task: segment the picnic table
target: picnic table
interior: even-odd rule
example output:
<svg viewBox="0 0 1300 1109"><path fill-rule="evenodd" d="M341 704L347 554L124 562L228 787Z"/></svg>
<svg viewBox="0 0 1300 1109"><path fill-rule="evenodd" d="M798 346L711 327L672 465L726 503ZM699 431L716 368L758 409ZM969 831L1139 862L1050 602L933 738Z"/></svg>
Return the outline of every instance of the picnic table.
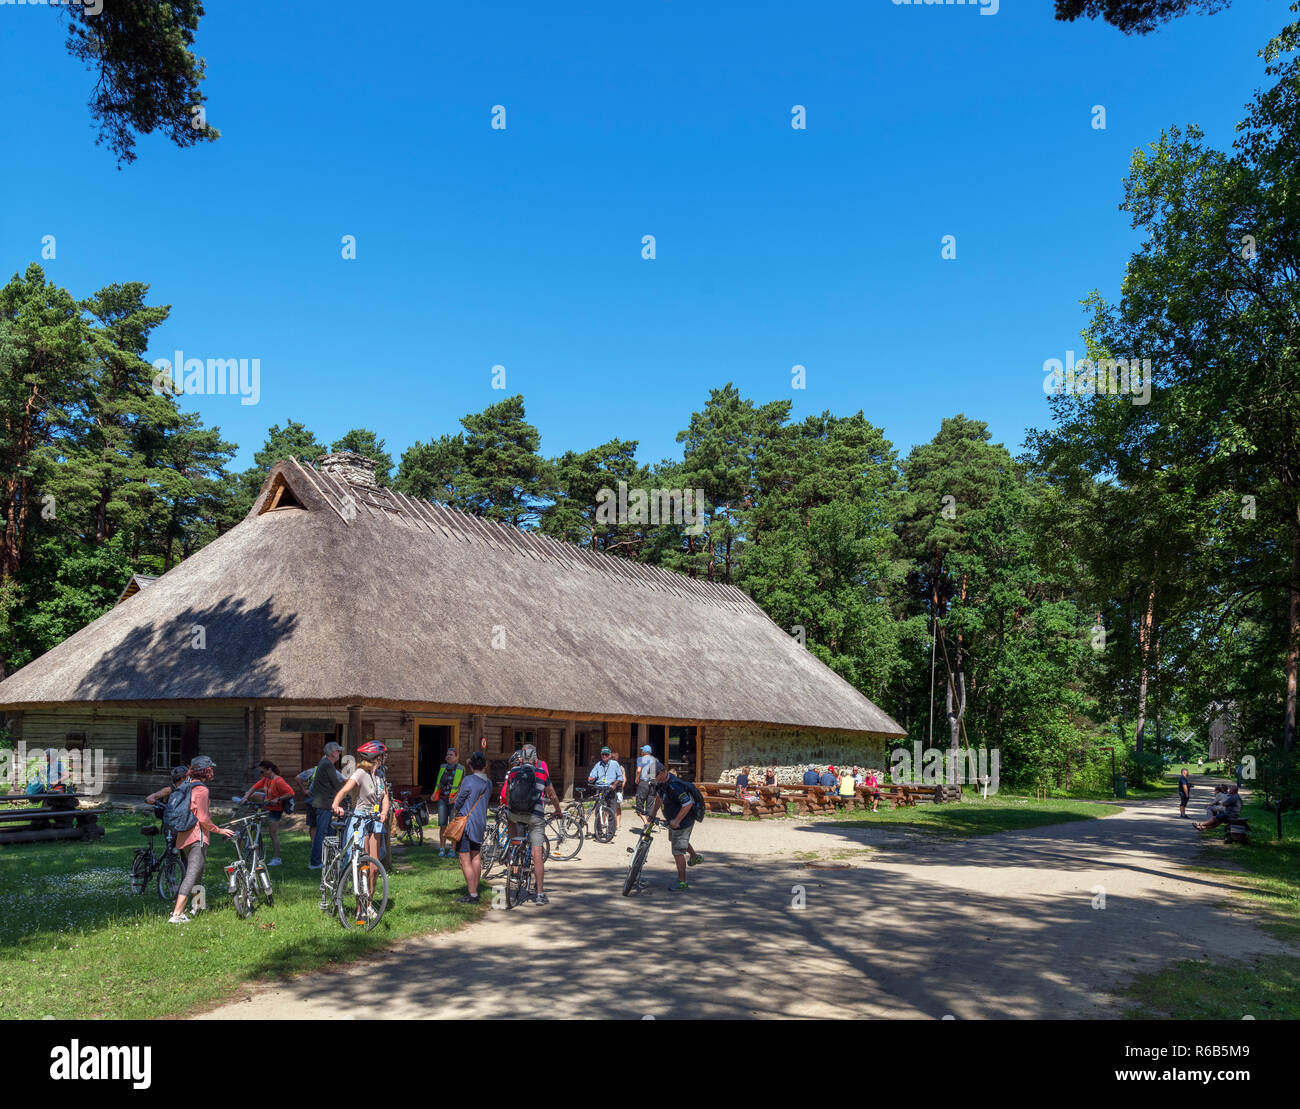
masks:
<svg viewBox="0 0 1300 1109"><path fill-rule="evenodd" d="M108 811L106 807L80 808L77 795L63 792L31 794L0 795L0 843L21 843L69 839L92 840L104 834L104 828L98 824L98 816Z"/></svg>

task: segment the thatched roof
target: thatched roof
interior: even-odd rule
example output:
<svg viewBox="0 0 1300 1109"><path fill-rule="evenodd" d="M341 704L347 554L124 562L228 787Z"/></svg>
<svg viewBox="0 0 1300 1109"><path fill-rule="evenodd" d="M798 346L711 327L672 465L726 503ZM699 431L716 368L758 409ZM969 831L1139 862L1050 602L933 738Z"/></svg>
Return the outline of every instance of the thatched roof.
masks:
<svg viewBox="0 0 1300 1109"><path fill-rule="evenodd" d="M0 710L80 702L158 703L213 699L239 703L382 704L405 707L454 706L463 711L520 711L584 717L768 724L902 736L900 726L780 629L741 590L596 553L383 489L355 484L291 461L275 465L246 520L0 684Z"/></svg>

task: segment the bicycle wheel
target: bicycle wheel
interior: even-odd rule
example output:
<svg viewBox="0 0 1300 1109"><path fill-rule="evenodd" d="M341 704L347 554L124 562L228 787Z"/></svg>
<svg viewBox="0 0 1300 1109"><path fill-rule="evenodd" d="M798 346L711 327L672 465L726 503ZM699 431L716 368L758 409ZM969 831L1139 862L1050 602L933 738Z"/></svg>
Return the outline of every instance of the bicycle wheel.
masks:
<svg viewBox="0 0 1300 1109"><path fill-rule="evenodd" d="M157 881L157 889L159 897L166 902L174 902L185 873L185 866L180 856L173 853L165 856L159 869Z"/></svg>
<svg viewBox="0 0 1300 1109"><path fill-rule="evenodd" d="M524 848L513 848L508 858L509 868L507 872L506 905L508 909L524 903L531 899L528 892L531 884L532 866L531 851L525 843Z"/></svg>
<svg viewBox="0 0 1300 1109"><path fill-rule="evenodd" d="M555 836L551 855L558 861L567 861L576 857L581 850L585 828L582 822L566 813L563 817L550 816L547 821L547 836Z"/></svg>
<svg viewBox="0 0 1300 1109"><path fill-rule="evenodd" d="M605 843L611 842L614 837L614 818L612 810L606 804L602 803L596 807L594 830L595 837L598 842Z"/></svg>
<svg viewBox="0 0 1300 1109"><path fill-rule="evenodd" d="M264 863L259 863L254 873L257 892L268 907L273 906L273 891L268 869Z"/></svg>
<svg viewBox="0 0 1300 1109"><path fill-rule="evenodd" d="M388 902L388 883L386 871L379 861L368 855L362 855L355 860L356 865L349 864L343 874L336 896L336 909L341 921L346 928L358 928L368 931L373 929L382 918Z"/></svg>
<svg viewBox="0 0 1300 1109"><path fill-rule="evenodd" d="M131 891L135 894L143 894L146 885L153 869L153 862L152 853L144 849L137 849L133 861L130 874Z"/></svg>
<svg viewBox="0 0 1300 1109"><path fill-rule="evenodd" d="M240 868L232 873L232 898L237 915L242 919L248 918L255 909L255 896L249 887L249 879L246 870Z"/></svg>
<svg viewBox="0 0 1300 1109"><path fill-rule="evenodd" d="M647 858L651 842L650 837L643 835L634 853L622 891L624 896L628 896L637 885L641 871Z"/></svg>
<svg viewBox="0 0 1300 1109"><path fill-rule="evenodd" d="M413 816L411 823L411 832L415 845L422 846L424 839L424 827L423 822Z"/></svg>

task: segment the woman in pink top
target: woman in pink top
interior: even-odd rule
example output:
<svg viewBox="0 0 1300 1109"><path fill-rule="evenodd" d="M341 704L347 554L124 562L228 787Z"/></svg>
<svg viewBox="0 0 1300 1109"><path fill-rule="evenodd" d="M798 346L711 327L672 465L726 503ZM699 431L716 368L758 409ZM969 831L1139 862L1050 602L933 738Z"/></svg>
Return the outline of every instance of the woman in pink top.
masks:
<svg viewBox="0 0 1300 1109"><path fill-rule="evenodd" d="M235 834L232 830L219 827L210 820L208 783L213 779L215 767L210 757L200 755L191 762L189 778L179 789L188 789L190 810L196 821L190 828L178 833L176 845L187 865L169 923L185 923L191 919L185 912L186 902L202 874L210 832L214 832L232 839Z"/></svg>
<svg viewBox="0 0 1300 1109"><path fill-rule="evenodd" d="M865 789L872 799L872 807L871 812L877 812L880 799L879 783L874 770L868 770L864 785Z"/></svg>

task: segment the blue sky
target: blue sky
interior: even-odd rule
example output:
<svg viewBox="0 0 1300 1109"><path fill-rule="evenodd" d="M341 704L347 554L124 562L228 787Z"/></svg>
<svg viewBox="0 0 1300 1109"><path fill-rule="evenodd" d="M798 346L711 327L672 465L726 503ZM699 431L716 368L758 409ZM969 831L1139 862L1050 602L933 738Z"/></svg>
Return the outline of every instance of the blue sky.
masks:
<svg viewBox="0 0 1300 1109"><path fill-rule="evenodd" d="M261 402L214 396L183 399L241 447L235 465L245 467L271 424L301 419L327 444L355 425L377 430L395 458L412 442L459 430L458 417L498 401L490 370L503 364L508 393L521 392L548 456L618 438L639 439L642 461L681 456L675 436L713 388L732 381L757 402L791 397L795 414L865 412L904 453L957 411L988 421L996 438L1017 450L1027 427L1047 425L1042 362L1080 348L1081 300L1094 287L1114 296L1136 239L1117 207L1130 154L1170 124L1196 122L1222 147L1264 73L1256 52L1290 17L1283 0L1240 0L1223 15L1186 17L1145 38L1129 38L1099 23L1056 24L1050 0L1003 0L994 17L970 7L899 7L887 0L791 4L634 0L618 5L506 3L412 5L210 3L198 35L215 143L180 151L155 134L139 141L137 161L119 171L88 117L89 74L64 51L60 19L49 9L0 5L0 139L8 157L0 183L0 279L40 258L42 235L57 236L47 274L80 297L111 281L144 280L172 311L149 355L260 358ZM957 260L941 259L942 236L957 236ZM791 390L793 365L807 367L807 389ZM356 236L357 259L341 259L342 236ZM807 130L791 129L793 105L806 107ZM645 234L656 236L656 260L640 257ZM506 130L490 127L496 104L506 107ZM1096 104L1107 108L1107 130L1091 126Z"/></svg>

